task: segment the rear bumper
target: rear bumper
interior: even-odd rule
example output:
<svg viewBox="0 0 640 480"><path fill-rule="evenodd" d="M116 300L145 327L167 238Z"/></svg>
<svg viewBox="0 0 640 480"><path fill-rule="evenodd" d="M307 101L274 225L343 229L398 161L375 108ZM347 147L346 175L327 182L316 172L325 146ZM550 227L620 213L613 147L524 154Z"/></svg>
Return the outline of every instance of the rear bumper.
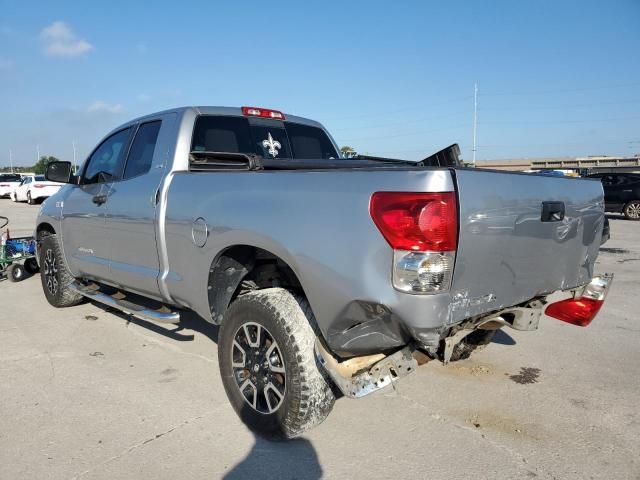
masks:
<svg viewBox="0 0 640 480"><path fill-rule="evenodd" d="M432 329L421 332L414 332L415 341L389 354L380 353L353 357L347 360L340 360L331 354L319 338L316 342L315 349L316 357L343 394L351 398L360 398L385 387L414 372L419 364L425 363L430 359L420 350L427 350L431 358L435 357L432 345L425 345L421 333L437 334L438 343L443 342L443 347L438 356L445 364L449 362L454 349L466 336L477 330L497 330L505 326L522 331L532 331L538 328L539 320L552 306L574 301L573 305L590 304L584 300L603 303L613 281L613 274L605 274L595 277L587 284L570 290L558 291L546 296L533 299L521 305L508 308L482 316L473 318L447 329L445 336L439 336L443 329ZM571 321L564 318L558 318L573 324L585 326L580 320L580 307L578 307L576 321ZM566 310L571 313L576 313L575 308ZM597 313L597 309L591 316L589 323Z"/></svg>
<svg viewBox="0 0 640 480"><path fill-rule="evenodd" d="M508 322L501 325L520 330L536 330L539 318L548 304L579 295L590 285L595 282L605 282L607 291L612 280L612 275L607 274L593 278L591 282L571 289L556 291L550 294L530 298L525 297L515 305L501 305L494 295L488 294L476 298L472 298L446 293L434 295L412 295L394 291L386 303L351 301L341 313L339 322L332 325L325 334L325 339L332 352L343 358L373 354L400 348L414 341L427 349L437 349L443 339L463 326L472 326L491 318L504 315ZM525 323L532 324L525 327Z"/></svg>

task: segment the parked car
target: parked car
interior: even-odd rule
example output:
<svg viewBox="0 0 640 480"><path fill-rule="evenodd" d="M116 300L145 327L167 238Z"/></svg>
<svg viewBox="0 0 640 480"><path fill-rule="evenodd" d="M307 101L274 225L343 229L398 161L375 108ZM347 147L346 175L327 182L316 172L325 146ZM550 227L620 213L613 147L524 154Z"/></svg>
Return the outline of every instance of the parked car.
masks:
<svg viewBox="0 0 640 480"><path fill-rule="evenodd" d="M41 201L56 193L63 185L62 183L49 181L45 179L45 175L28 175L23 178L21 183L14 189L11 195L14 202L26 201L30 204L34 204L39 201Z"/></svg>
<svg viewBox="0 0 640 480"><path fill-rule="evenodd" d="M552 176L559 177L563 177L565 176L564 172L563 172L559 170L552 170L546 169L548 170L540 170L535 172L536 174L541 175Z"/></svg>
<svg viewBox="0 0 640 480"><path fill-rule="evenodd" d="M467 357L473 350L488 343L497 329L535 330L542 315L586 327L600 310L611 281L610 275L592 277L605 221L601 183L588 179L560 178L467 168L428 166L423 162L366 157L342 158L334 141L319 122L262 108L186 107L138 118L115 129L97 145L76 177L68 161L49 164L46 178L68 184L41 207L35 230L44 295L53 307L69 307L86 297L147 320L178 323L181 309L192 309L208 322L220 325L217 356L226 394L241 419L251 428L269 436L292 438L325 420L338 394L359 399L415 371L418 365L431 358L447 362ZM458 151L456 144L437 157L446 157Z"/></svg>
<svg viewBox="0 0 640 480"><path fill-rule="evenodd" d="M14 189L19 186L22 181L21 175L17 174L0 174L0 197L10 197Z"/></svg>
<svg viewBox="0 0 640 480"><path fill-rule="evenodd" d="M604 189L605 203L605 211L610 212L623 213L626 218L631 220L640 221L640 174L632 173L597 173L588 176L591 178L597 178L601 180Z"/></svg>

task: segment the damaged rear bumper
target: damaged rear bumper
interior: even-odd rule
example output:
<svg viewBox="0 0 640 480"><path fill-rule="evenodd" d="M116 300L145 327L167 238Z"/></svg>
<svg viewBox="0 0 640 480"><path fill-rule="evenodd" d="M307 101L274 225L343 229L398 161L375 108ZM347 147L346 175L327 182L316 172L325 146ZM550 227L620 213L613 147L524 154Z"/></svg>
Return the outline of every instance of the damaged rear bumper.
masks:
<svg viewBox="0 0 640 480"><path fill-rule="evenodd" d="M439 338L443 347L440 359L446 364L450 361L454 348L467 336L477 330L496 330L506 326L521 331L532 331L538 328L540 317L546 313L553 317L573 324L585 326L593 319L604 301L613 280L613 274L605 274L593 278L588 284L568 290L554 292L546 296L535 298L523 304L469 319L451 328ZM341 361L329 352L320 339L316 340L315 351L317 360L325 369L336 385L345 396L352 398L360 398L390 385L396 381L414 372L418 366L433 358L433 345L426 345L420 342L420 337L416 337L416 341L389 355L381 353L354 357ZM592 308L594 302L599 302L598 308L587 313L590 317L585 324L580 316L584 314L580 309ZM561 318L555 314L555 310L560 310L570 317ZM571 308L557 309L557 305L567 305ZM426 355L422 350L428 351L431 355ZM579 317L573 321L571 315Z"/></svg>

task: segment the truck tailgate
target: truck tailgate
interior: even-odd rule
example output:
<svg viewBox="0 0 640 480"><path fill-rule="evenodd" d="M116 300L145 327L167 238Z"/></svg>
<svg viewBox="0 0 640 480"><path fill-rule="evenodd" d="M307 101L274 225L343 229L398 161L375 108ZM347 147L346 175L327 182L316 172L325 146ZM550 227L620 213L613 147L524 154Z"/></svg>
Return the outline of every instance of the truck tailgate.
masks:
<svg viewBox="0 0 640 480"><path fill-rule="evenodd" d="M450 321L454 322L495 309L518 304L535 296L588 283L593 276L594 263L597 257L604 220L602 187L599 181L469 169L455 170L459 202L460 227L458 247L451 294L453 300ZM549 202L553 210L564 203L564 216L562 220L542 221L543 203Z"/></svg>

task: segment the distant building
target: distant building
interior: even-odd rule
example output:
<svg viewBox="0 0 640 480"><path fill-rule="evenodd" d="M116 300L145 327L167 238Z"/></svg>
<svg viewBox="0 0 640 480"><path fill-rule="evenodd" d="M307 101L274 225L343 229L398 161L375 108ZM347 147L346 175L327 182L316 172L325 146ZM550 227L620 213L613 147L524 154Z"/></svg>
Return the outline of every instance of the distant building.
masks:
<svg viewBox="0 0 640 480"><path fill-rule="evenodd" d="M640 154L630 157L598 156L576 157L562 157L527 159L511 159L497 160L477 161L477 168L483 168L510 171L541 170L566 170L600 172L640 172Z"/></svg>

